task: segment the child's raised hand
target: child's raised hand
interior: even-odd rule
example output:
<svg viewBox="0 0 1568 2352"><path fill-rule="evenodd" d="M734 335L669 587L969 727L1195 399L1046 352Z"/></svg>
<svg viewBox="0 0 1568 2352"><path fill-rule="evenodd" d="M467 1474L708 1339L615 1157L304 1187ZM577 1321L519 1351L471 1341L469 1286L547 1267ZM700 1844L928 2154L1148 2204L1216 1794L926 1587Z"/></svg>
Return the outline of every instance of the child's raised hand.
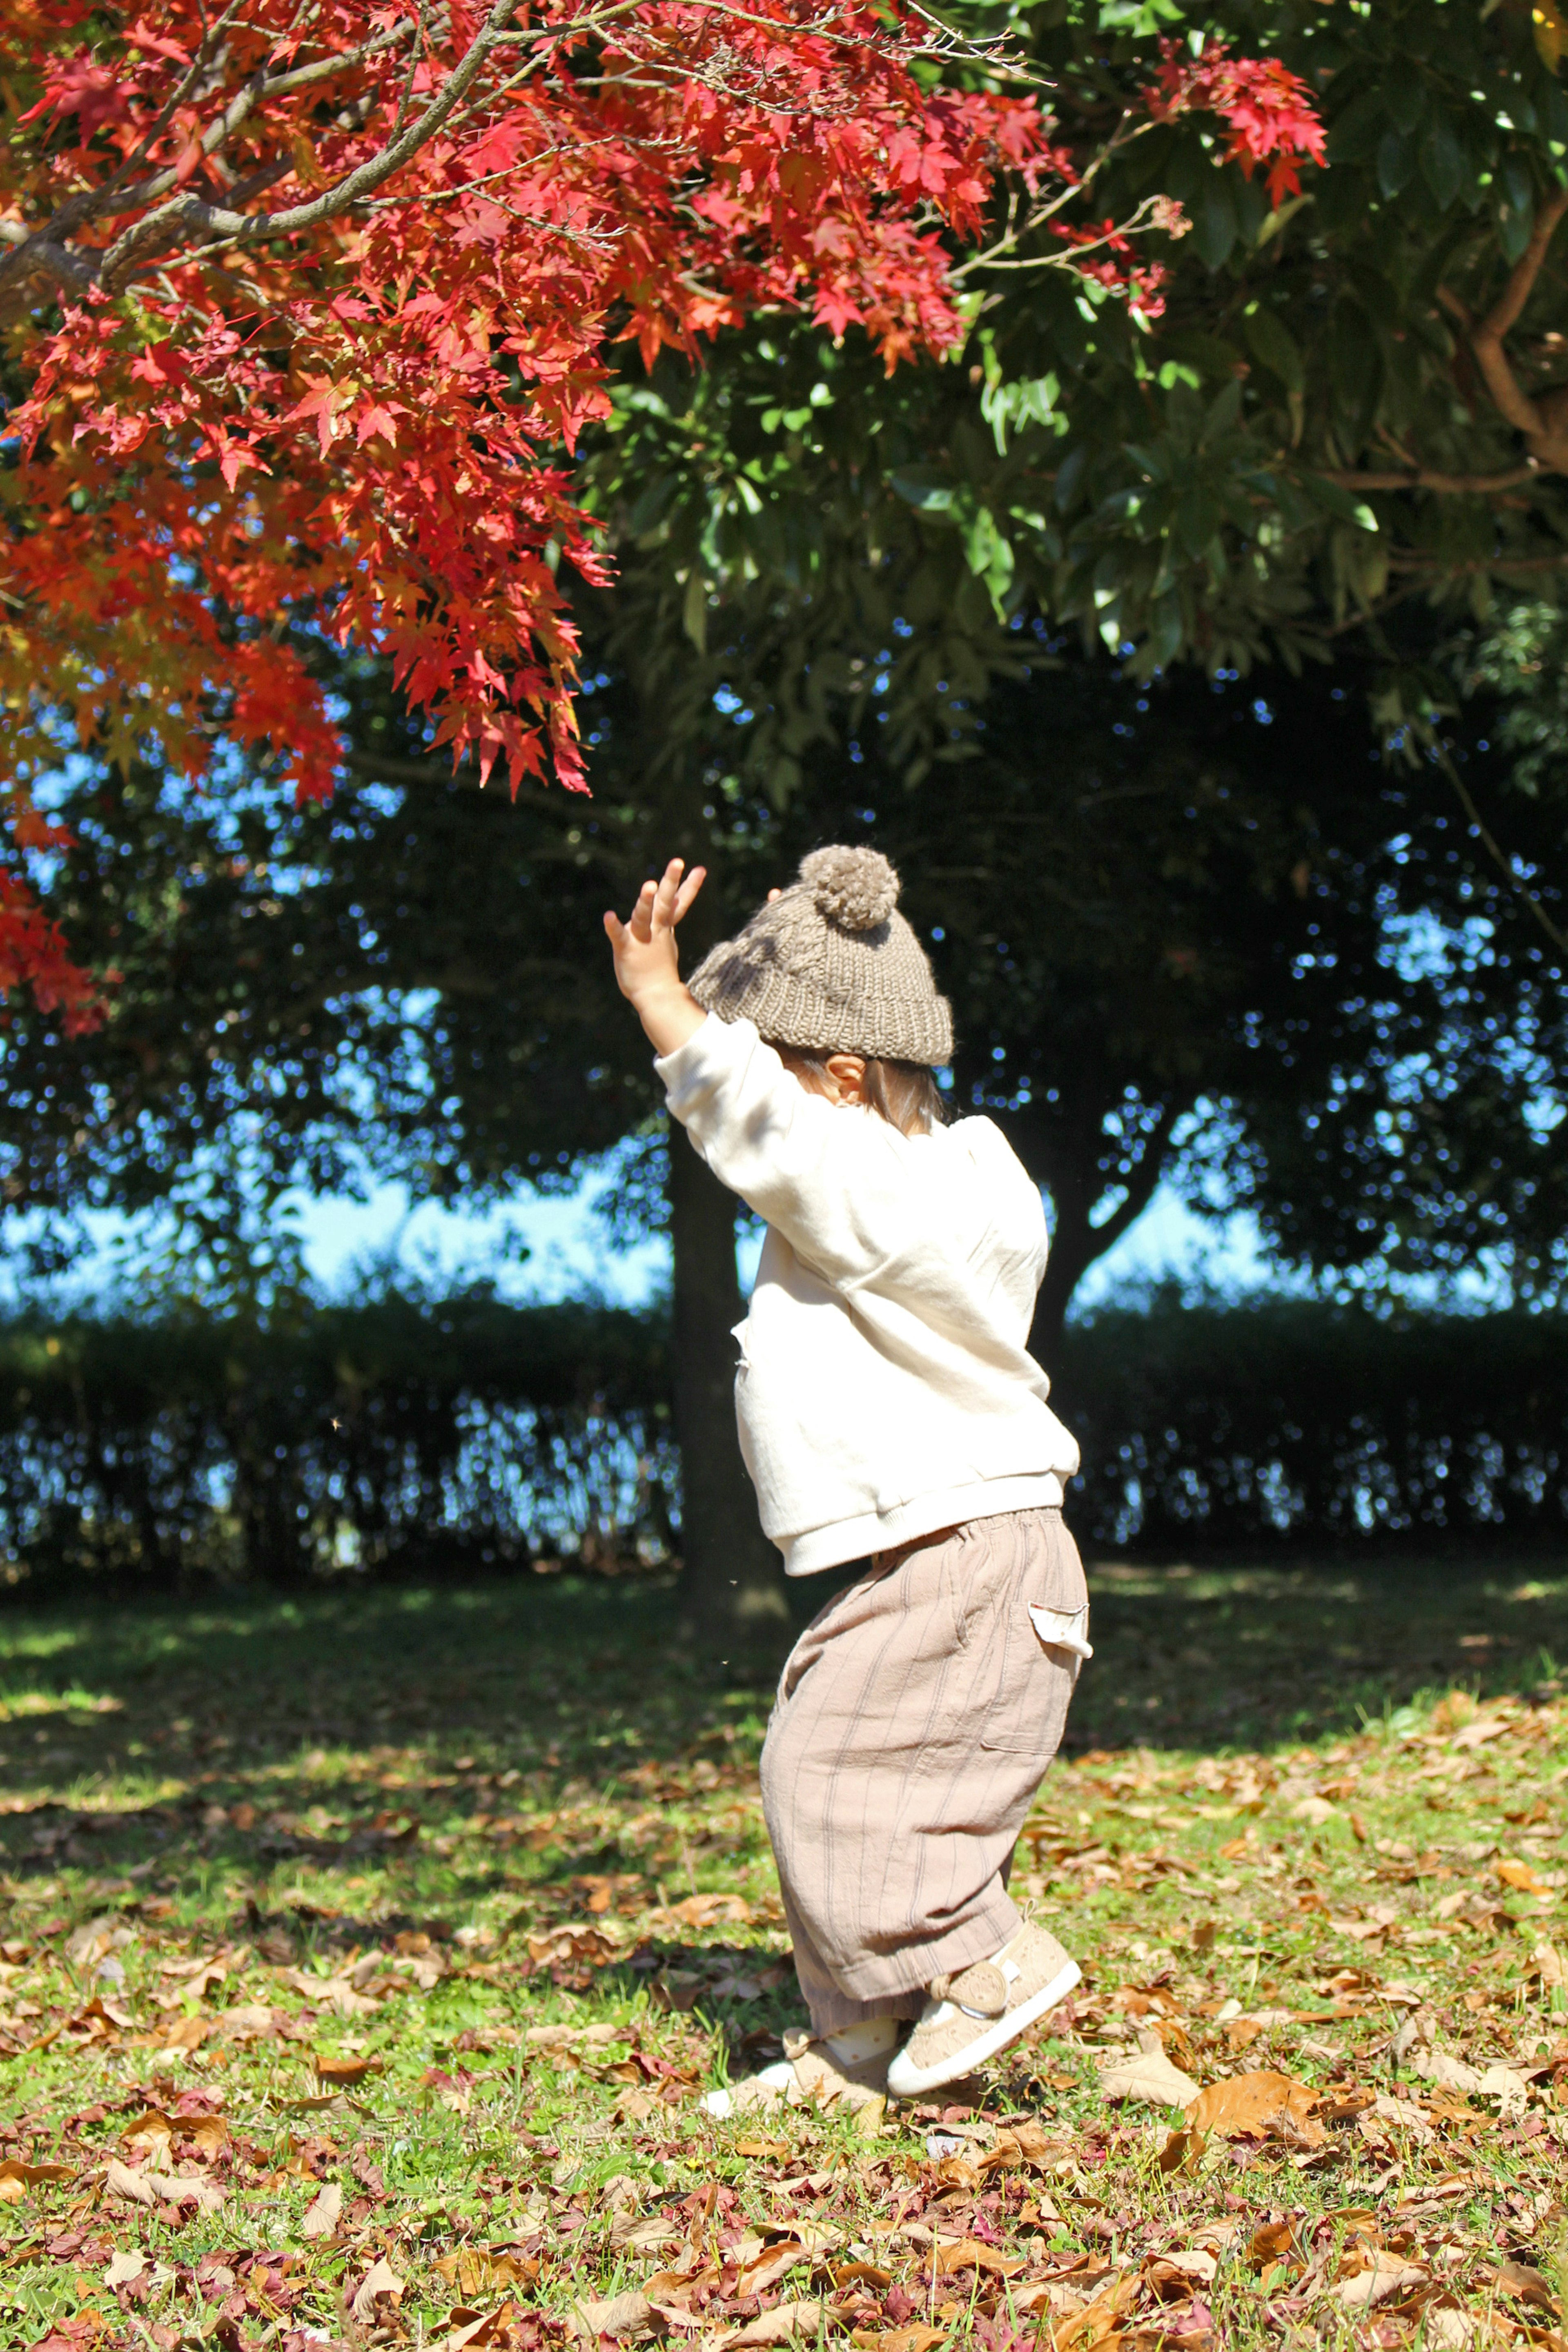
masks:
<svg viewBox="0 0 1568 2352"><path fill-rule="evenodd" d="M647 1032L659 1054L671 1052L698 1028L706 1015L680 982L675 930L695 899L706 877L701 866L686 874L682 859L671 859L658 882L646 881L626 923L607 910L603 922L613 950L617 985L636 1008Z"/></svg>

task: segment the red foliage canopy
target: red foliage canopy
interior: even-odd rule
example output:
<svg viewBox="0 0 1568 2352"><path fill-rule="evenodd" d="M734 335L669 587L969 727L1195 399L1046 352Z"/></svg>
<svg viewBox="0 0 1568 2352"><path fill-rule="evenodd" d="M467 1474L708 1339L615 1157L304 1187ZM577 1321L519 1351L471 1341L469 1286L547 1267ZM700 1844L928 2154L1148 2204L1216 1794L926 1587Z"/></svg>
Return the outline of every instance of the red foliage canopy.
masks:
<svg viewBox="0 0 1568 2352"><path fill-rule="evenodd" d="M614 343L686 349L765 305L807 305L834 331L861 326L889 363L957 336L947 248L976 230L997 172L1060 179L1034 102L923 84L921 26L850 0L502 0L482 15L462 0L150 0L134 21L70 0L11 0L7 95L18 91L0 157L0 308L11 350L6 536L0 543L0 691L11 719L6 763L17 798L77 740L116 758L153 740L174 772L202 775L223 740L264 747L300 796L329 792L341 750L321 688L281 625L289 615L384 654L453 756L582 786L571 699L575 644L557 567L600 579L604 564L565 467L584 422L601 414ZM0 884L0 988L26 977L71 1019L91 1017L87 986L15 880ZM1150 106L1189 102L1173 86Z"/></svg>

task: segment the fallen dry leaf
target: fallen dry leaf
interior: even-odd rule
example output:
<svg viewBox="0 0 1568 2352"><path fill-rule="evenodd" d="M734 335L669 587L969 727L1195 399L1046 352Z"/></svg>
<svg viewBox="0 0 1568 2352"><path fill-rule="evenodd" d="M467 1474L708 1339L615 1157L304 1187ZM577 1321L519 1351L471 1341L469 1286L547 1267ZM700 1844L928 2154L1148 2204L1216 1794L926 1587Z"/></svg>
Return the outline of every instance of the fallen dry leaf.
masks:
<svg viewBox="0 0 1568 2352"><path fill-rule="evenodd" d="M971 2268L1007 2278L1026 2266L1023 2257L1005 2257L995 2249L971 2236L937 2245L933 2260L935 2271L943 2275Z"/></svg>
<svg viewBox="0 0 1568 2352"><path fill-rule="evenodd" d="M861 2352L932 2352L932 2348L947 2340L950 2331L924 2325L915 2325L886 2331L858 2330L852 2333L849 2341Z"/></svg>
<svg viewBox="0 0 1568 2352"><path fill-rule="evenodd" d="M1551 1895L1553 1891L1548 1884L1540 1878L1531 1864L1521 1859L1510 1857L1500 1859L1494 1864L1495 1874L1500 1880L1517 1890L1534 1895Z"/></svg>
<svg viewBox="0 0 1568 2352"><path fill-rule="evenodd" d="M125 2165L118 2159L110 2158L105 2168L105 2179L109 2192L148 2209L154 2209L163 2201L159 2189L147 2175Z"/></svg>
<svg viewBox="0 0 1568 2352"><path fill-rule="evenodd" d="M141 2276L148 2265L148 2257L138 2250L121 2250L114 2253L103 2275L103 2284L111 2290L129 2284Z"/></svg>
<svg viewBox="0 0 1568 2352"><path fill-rule="evenodd" d="M1554 2316L1559 2313L1558 2300L1550 2282L1543 2273L1532 2266L1510 2260L1505 2262L1491 2274L1491 2284L1510 2294Z"/></svg>
<svg viewBox="0 0 1568 2352"><path fill-rule="evenodd" d="M1090 2303L1058 2325L1051 2336L1052 2352L1067 2352L1077 2345L1086 2348L1115 2332L1117 2323L1137 2299L1141 2283L1135 2275L1115 2275Z"/></svg>
<svg viewBox="0 0 1568 2352"><path fill-rule="evenodd" d="M1187 2109L1199 2095L1199 2085L1173 2063L1161 2048L1111 2063L1100 2075L1100 2086L1103 2095L1110 2100L1131 2099L1163 2106Z"/></svg>
<svg viewBox="0 0 1568 2352"><path fill-rule="evenodd" d="M1370 2266L1331 2290L1335 2300L1346 2310L1363 2310L1388 2301L1426 2282L1429 2273L1422 2267L1407 2263L1403 2257L1378 2249Z"/></svg>
<svg viewBox="0 0 1568 2352"><path fill-rule="evenodd" d="M1185 2113L1189 2129L1219 2132L1226 2137L1260 2136L1281 2126L1290 2137L1321 2141L1326 2137L1321 2126L1311 2120L1319 2097L1308 2086L1273 2070L1259 2070L1215 2083L1197 2095Z"/></svg>
<svg viewBox="0 0 1568 2352"><path fill-rule="evenodd" d="M342 2206L342 2189L337 2183L328 2183L322 2187L301 2219L299 2233L305 2240L320 2240L331 2236L338 2227Z"/></svg>
<svg viewBox="0 0 1568 2352"><path fill-rule="evenodd" d="M574 2314L580 2317L588 2334L595 2339L605 2336L616 2337L642 2331L653 2325L653 2307L641 2289L633 2289L606 2299L585 2299L574 2305Z"/></svg>
<svg viewBox="0 0 1568 2352"><path fill-rule="evenodd" d="M367 2273L353 2297L352 2307L353 2318L361 2326L370 2325L376 2317L376 2304L386 2299L395 2305L400 2301L405 2284L384 2258L379 2258Z"/></svg>
<svg viewBox="0 0 1568 2352"><path fill-rule="evenodd" d="M260 2004L241 2004L220 2013L216 2021L216 2029L226 2042L245 2043L269 2037L277 2030L271 2009Z"/></svg>
<svg viewBox="0 0 1568 2352"><path fill-rule="evenodd" d="M30 2164L13 2158L0 2162L0 2202L18 2202L39 2184L73 2179L73 2168L54 2164Z"/></svg>
<svg viewBox="0 0 1568 2352"><path fill-rule="evenodd" d="M355 2086L373 2073L382 2071L374 2059L355 2056L335 2057L319 2054L314 2059L314 2070L320 2081L342 2088Z"/></svg>
<svg viewBox="0 0 1568 2352"><path fill-rule="evenodd" d="M132 2147L167 2147L174 2137L175 2125L163 2110L150 2109L133 2117L122 2129L120 2135L121 2141Z"/></svg>
<svg viewBox="0 0 1568 2352"><path fill-rule="evenodd" d="M771 2346L815 2337L822 2331L823 2312L818 2301L803 2299L784 2302L768 2311L724 2340L726 2347Z"/></svg>

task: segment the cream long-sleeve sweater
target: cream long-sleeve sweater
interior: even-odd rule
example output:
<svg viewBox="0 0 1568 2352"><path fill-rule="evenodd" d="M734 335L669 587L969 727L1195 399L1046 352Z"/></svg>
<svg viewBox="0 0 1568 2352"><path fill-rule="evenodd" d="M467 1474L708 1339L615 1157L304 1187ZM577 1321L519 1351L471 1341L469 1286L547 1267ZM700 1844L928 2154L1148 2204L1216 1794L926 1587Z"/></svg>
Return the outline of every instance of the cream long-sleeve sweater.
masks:
<svg viewBox="0 0 1568 2352"><path fill-rule="evenodd" d="M1078 1469L1078 1446L1047 1405L1048 1381L1025 1347L1047 1249L1041 1198L995 1125L982 1117L909 1138L870 1111L807 1093L748 1022L724 1023L710 1015L686 1044L656 1062L673 1113L709 1165L769 1226L749 1312L735 1332L741 1348L736 1392L742 1449L758 1495L763 1526L793 1576L816 1571L970 1519L1062 1502L1062 1483Z"/></svg>

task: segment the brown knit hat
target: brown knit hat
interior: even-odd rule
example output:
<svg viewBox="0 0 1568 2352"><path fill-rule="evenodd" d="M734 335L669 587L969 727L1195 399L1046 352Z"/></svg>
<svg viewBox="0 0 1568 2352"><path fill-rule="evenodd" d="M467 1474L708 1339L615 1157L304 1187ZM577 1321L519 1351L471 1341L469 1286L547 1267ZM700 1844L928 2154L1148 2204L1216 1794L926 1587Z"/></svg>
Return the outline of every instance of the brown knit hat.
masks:
<svg viewBox="0 0 1568 2352"><path fill-rule="evenodd" d="M737 937L712 949L688 982L696 1001L721 1020L747 1019L770 1041L824 1053L843 1052L934 1066L948 1064L953 1053L951 1006L936 991L929 962L910 924L896 911L900 879L888 859L870 848L837 845L818 849L801 861L798 881L762 908Z"/></svg>

